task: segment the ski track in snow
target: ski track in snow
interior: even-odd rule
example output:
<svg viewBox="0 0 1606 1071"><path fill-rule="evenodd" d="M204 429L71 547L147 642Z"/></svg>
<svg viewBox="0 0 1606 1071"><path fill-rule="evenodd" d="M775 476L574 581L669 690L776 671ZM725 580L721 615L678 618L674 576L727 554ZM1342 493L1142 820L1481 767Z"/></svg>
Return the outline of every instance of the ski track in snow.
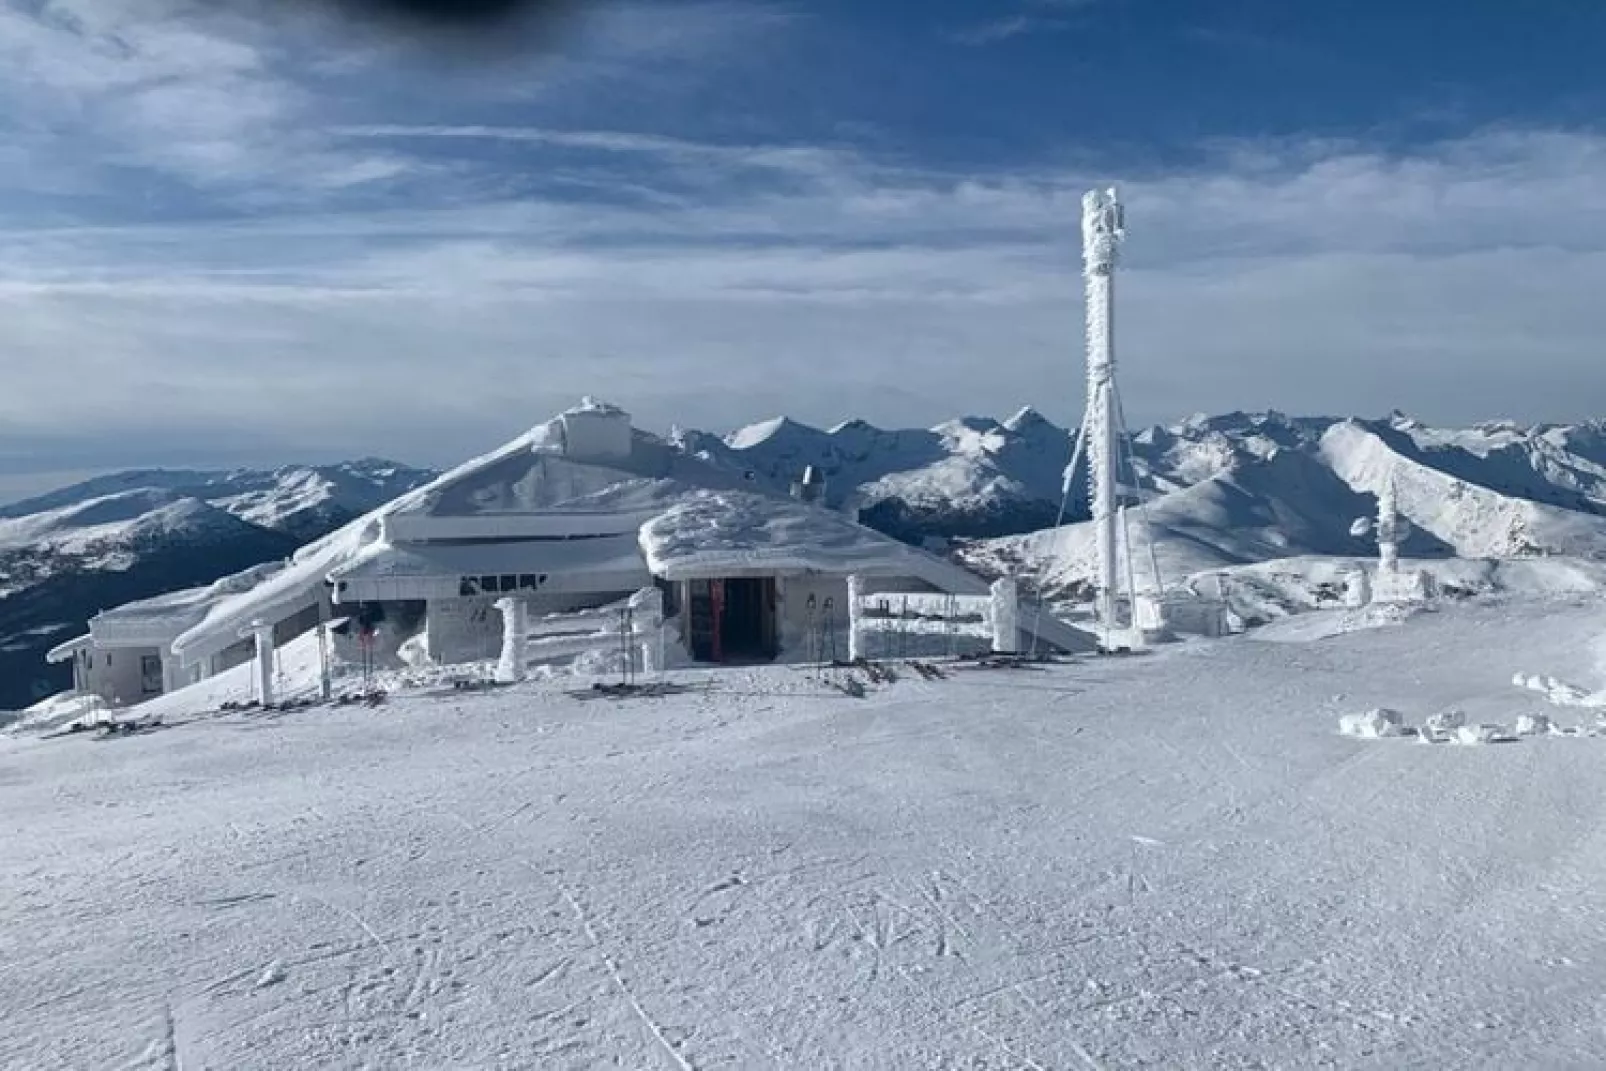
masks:
<svg viewBox="0 0 1606 1071"><path fill-rule="evenodd" d="M0 1066L17 1067L726 1067L980 1068L1578 1066L1598 1060L1606 966L1596 935L1606 911L1606 738L1528 738L1504 747L1460 748L1339 737L1338 713L1391 705L1413 725L1448 707L1507 726L1540 698L1511 687L1513 672L1535 670L1598 687L1606 611L1575 599L1464 605L1390 627L1276 645L1247 638L1170 648L1144 657L1017 671L954 671L938 682L910 673L855 702L790 668L730 671L705 690L630 702L578 702L550 684L479 695L401 697L380 708L314 708L283 716L206 715L139 738L0 739L0 810L10 821L0 892Z"/></svg>

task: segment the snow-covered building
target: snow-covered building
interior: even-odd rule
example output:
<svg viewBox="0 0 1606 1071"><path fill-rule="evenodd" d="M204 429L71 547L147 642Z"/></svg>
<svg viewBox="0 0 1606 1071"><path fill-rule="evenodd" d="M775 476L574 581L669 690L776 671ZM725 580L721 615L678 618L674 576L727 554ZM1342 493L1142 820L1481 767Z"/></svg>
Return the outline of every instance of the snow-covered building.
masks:
<svg viewBox="0 0 1606 1071"><path fill-rule="evenodd" d="M859 577L858 589L986 594L988 584L955 564L882 535L816 503L758 492L746 474L635 428L624 410L589 399L491 453L463 464L305 548L246 587L198 598L184 592L105 614L102 631L138 641L165 684L249 660L256 630L271 626L275 645L326 620L352 621L380 659L419 648L435 663L456 664L497 658L505 640L500 600L516 600L522 616L537 620L611 605L643 589L657 587L690 659L709 662L767 660L804 647L811 629L847 628L849 576ZM1072 650L1089 649L1091 637L1045 616L1040 631L1050 645Z"/></svg>
<svg viewBox="0 0 1606 1071"><path fill-rule="evenodd" d="M200 587L173 592L102 611L89 621L89 632L51 650L46 657L50 663L72 663L75 693L98 696L114 707L136 704L248 661L254 648L251 640L240 640L199 661L186 665L172 650L177 638L205 619L212 607L228 598L251 591L283 568L283 563L267 563ZM275 622L275 638L282 644L317 624L316 606L310 610Z"/></svg>

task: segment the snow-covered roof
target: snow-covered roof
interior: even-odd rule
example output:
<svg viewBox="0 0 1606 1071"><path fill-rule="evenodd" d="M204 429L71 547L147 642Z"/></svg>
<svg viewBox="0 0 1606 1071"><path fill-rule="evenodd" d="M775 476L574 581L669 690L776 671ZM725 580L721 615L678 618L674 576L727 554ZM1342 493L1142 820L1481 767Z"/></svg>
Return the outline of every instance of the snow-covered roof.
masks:
<svg viewBox="0 0 1606 1071"><path fill-rule="evenodd" d="M256 566L206 585L168 593L126 604L97 614L89 623L95 647L103 649L130 646L164 646L204 620L212 607L234 596L251 591L283 569L284 562L272 562Z"/></svg>
<svg viewBox="0 0 1606 1071"><path fill-rule="evenodd" d="M92 647L92 636L85 634L65 642L51 649L46 655L46 663L55 664L69 661L80 651Z"/></svg>
<svg viewBox="0 0 1606 1071"><path fill-rule="evenodd" d="M749 493L705 491L687 497L647 523L641 529L641 547L653 574L672 580L797 572L874 575L922 576L943 569L944 590L986 591L986 584L971 574L831 511L789 500Z"/></svg>
<svg viewBox="0 0 1606 1071"><path fill-rule="evenodd" d="M639 431L632 433L629 455L595 462L566 456L561 426L555 419L505 448L428 485L392 513L462 518L512 514L559 513L611 514L653 510L696 487L738 486L739 475L691 457L658 438Z"/></svg>
<svg viewBox="0 0 1606 1071"><path fill-rule="evenodd" d="M414 538L515 538L542 534L540 527L556 518L570 521L558 535L634 534L642 521L696 488L741 483L740 476L684 454L654 436L632 429L630 454L601 465L565 457L562 414L482 456L474 458L299 550L282 570L259 586L211 604L204 618L173 641L173 651L189 665L238 643L241 630L257 619L278 621L316 603L329 576L377 545L417 547ZM624 417L622 410L589 399L572 413ZM457 532L429 524L442 519L488 524L484 531ZM498 554L488 542L475 549L478 555ZM521 526L505 525L513 517L525 521ZM476 565L470 573L492 572ZM376 550L367 561L385 557Z"/></svg>
<svg viewBox="0 0 1606 1071"><path fill-rule="evenodd" d="M655 575L670 580L724 578L810 572L831 574L915 578L952 594L984 594L990 585L977 575L953 563L858 524L839 513L795 501L742 492L700 492L685 499L642 526L640 539L649 567ZM1021 626L1058 648L1073 652L1092 650L1093 637L1049 614L1022 615Z"/></svg>
<svg viewBox="0 0 1606 1071"><path fill-rule="evenodd" d="M378 516L386 506L297 551L289 563L261 584L211 603L202 619L171 642L171 650L185 665L192 665L241 641L241 631L256 620L279 622L318 602L328 571L378 537Z"/></svg>
<svg viewBox="0 0 1606 1071"><path fill-rule="evenodd" d="M348 562L333 569L328 578L337 584L337 601L454 597L459 594L460 580L485 576L526 576L538 579L534 591L604 591L633 589L650 584L652 579L633 534L588 538L528 540L487 544L458 544L372 545Z"/></svg>

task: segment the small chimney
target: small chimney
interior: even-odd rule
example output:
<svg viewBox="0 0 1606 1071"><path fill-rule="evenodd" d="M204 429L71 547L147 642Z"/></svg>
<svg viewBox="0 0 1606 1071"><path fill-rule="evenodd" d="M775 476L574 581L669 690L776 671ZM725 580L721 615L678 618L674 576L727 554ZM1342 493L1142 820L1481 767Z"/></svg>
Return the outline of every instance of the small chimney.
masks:
<svg viewBox="0 0 1606 1071"><path fill-rule="evenodd" d="M791 487L791 496L796 500L807 503L819 503L824 499L825 481L823 477L813 465L808 465L804 469L800 479L794 482Z"/></svg>

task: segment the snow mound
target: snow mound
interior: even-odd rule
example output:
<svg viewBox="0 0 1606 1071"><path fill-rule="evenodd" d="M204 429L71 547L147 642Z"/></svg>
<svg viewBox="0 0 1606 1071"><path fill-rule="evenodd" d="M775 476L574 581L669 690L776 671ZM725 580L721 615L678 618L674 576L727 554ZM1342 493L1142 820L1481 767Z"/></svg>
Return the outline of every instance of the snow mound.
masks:
<svg viewBox="0 0 1606 1071"><path fill-rule="evenodd" d="M1515 738L1503 726L1486 724L1464 725L1456 729L1453 739L1455 743L1466 746L1474 746L1511 741Z"/></svg>
<svg viewBox="0 0 1606 1071"><path fill-rule="evenodd" d="M1572 684L1559 680L1555 677L1517 672L1512 679L1513 686L1542 694L1556 706L1589 708L1594 709L1606 708L1606 691L1591 692Z"/></svg>
<svg viewBox="0 0 1606 1071"><path fill-rule="evenodd" d="M1450 709L1430 715L1425 722L1425 728L1428 732L1436 734L1446 734L1454 732L1466 725L1466 715L1462 710Z"/></svg>
<svg viewBox="0 0 1606 1071"><path fill-rule="evenodd" d="M1340 720L1340 732L1345 735L1368 739L1395 737L1405 735L1400 712L1386 708L1375 708L1362 713L1343 715Z"/></svg>
<svg viewBox="0 0 1606 1071"><path fill-rule="evenodd" d="M1521 714L1516 721L1515 731L1518 736L1539 736L1552 734L1554 727L1548 715L1541 713Z"/></svg>
<svg viewBox="0 0 1606 1071"><path fill-rule="evenodd" d="M81 720L98 720L110 716L110 706L99 696L65 692L42 701L22 711L20 716L0 731L14 735L30 735L51 732Z"/></svg>
<svg viewBox="0 0 1606 1071"><path fill-rule="evenodd" d="M1253 631L1250 636L1258 641L1282 643L1309 643L1370 629L1398 626L1418 612L1420 608L1394 604L1374 604L1357 609L1319 611L1282 618Z"/></svg>

